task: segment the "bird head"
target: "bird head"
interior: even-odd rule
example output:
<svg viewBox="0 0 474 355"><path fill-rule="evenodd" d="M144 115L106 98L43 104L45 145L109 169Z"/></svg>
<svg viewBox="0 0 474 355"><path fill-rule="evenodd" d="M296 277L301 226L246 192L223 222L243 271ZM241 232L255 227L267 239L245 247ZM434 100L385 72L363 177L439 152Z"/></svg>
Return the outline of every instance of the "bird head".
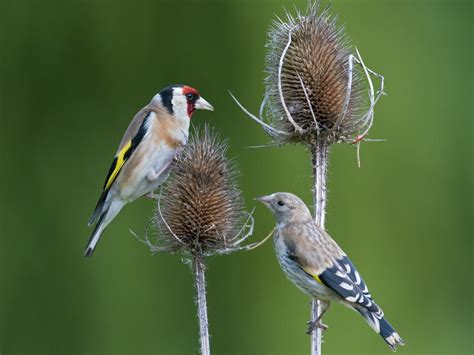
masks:
<svg viewBox="0 0 474 355"><path fill-rule="evenodd" d="M192 115L195 110L201 109L213 111L214 109L212 105L208 103L205 99L201 97L197 90L187 85L172 85L162 90L154 99L160 101L163 106L167 109L169 113L174 115L174 117L191 119Z"/></svg>
<svg viewBox="0 0 474 355"><path fill-rule="evenodd" d="M268 208L269 208L275 217L278 225L285 225L289 223L300 222L304 222L311 219L311 214L305 203L300 198L293 194L282 192L278 192L272 194L258 197L254 199L261 202Z"/></svg>

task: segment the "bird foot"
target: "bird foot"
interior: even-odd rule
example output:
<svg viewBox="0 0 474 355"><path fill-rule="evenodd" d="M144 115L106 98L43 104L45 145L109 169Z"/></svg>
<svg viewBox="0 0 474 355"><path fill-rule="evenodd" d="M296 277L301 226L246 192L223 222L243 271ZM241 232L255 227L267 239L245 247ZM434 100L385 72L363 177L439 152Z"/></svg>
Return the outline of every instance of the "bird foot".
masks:
<svg viewBox="0 0 474 355"><path fill-rule="evenodd" d="M152 191L145 195L146 198L154 200L159 200L160 196L156 194Z"/></svg>
<svg viewBox="0 0 474 355"><path fill-rule="evenodd" d="M306 334L310 335L317 327L323 331L324 331L328 329L328 326L324 324L319 321L308 321L307 324L308 324L308 328L306 332Z"/></svg>

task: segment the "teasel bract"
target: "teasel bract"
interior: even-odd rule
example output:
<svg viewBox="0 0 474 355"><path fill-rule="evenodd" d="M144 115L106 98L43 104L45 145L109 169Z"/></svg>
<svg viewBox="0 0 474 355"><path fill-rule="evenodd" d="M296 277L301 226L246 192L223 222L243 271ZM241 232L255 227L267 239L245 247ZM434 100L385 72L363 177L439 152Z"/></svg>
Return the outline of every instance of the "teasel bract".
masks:
<svg viewBox="0 0 474 355"><path fill-rule="evenodd" d="M205 265L205 257L217 254L225 254L241 250L251 250L262 244L267 238L261 242L242 245L253 232L253 215L244 210L244 202L236 181L238 173L234 163L226 158L227 143L221 140L216 132L207 126L201 131L195 130L188 142L177 156L169 176L157 198L157 208L152 221L157 232L156 240L151 242L147 227L145 242L153 253L179 253L186 262L190 262L193 268L197 293L196 298L200 330L201 354L208 355L210 351L206 296Z"/></svg>
<svg viewBox="0 0 474 355"><path fill-rule="evenodd" d="M241 109L261 126L271 137L274 145L282 145L288 143L301 143L310 150L313 175L313 187L314 219L319 226L324 229L327 192L326 184L329 147L337 143L348 143L357 145L357 160L360 167L359 150L361 141L365 141L373 122L375 104L383 93L384 78L366 67L357 49L352 55L350 45L342 27L338 27L335 18L330 16L329 7L321 10L320 1L310 1L305 13L297 12L295 16L287 12L285 19L277 18L272 24L268 35L266 63L265 95L261 104L258 117L251 113L231 94ZM311 355L321 354L321 329L315 329L311 335ZM317 319L319 312L318 302L315 298L312 303L311 320ZM372 77L378 78L380 83L378 90L374 88Z"/></svg>

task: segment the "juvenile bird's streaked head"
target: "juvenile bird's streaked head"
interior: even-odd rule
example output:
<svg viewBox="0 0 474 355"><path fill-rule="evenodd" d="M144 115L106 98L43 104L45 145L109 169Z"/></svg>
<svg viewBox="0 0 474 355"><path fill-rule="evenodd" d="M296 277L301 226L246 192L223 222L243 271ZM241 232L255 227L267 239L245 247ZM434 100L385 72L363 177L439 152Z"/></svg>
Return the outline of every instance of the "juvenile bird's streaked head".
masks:
<svg viewBox="0 0 474 355"><path fill-rule="evenodd" d="M168 110L168 112L178 118L184 118L191 119L193 112L198 109L201 109L213 111L214 109L212 105L202 98L196 89L186 85L171 85L161 91L152 99L158 101Z"/></svg>
<svg viewBox="0 0 474 355"><path fill-rule="evenodd" d="M300 198L293 194L282 192L278 192L270 195L262 196L255 198L257 200L261 202L272 211L277 221L277 225L285 225L289 223L301 222L305 222L312 219L311 214L305 203Z"/></svg>

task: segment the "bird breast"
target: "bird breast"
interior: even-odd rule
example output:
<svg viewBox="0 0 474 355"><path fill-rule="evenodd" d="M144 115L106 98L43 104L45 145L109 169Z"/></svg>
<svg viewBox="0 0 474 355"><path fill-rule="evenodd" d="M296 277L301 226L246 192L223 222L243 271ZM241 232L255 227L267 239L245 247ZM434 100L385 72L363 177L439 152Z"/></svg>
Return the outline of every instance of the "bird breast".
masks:
<svg viewBox="0 0 474 355"><path fill-rule="evenodd" d="M297 262L290 257L291 253L283 239L281 232L277 232L274 238L274 242L277 259L283 271L289 280L303 292L313 297L315 297L321 300L330 300L332 299L330 290L325 286L316 281L312 276L305 272Z"/></svg>
<svg viewBox="0 0 474 355"><path fill-rule="evenodd" d="M147 179L148 174L155 175L166 172L176 154L179 147L186 144L189 126L170 115L161 116L153 112L150 118L150 125L146 135L130 159L125 165L119 182L120 188L120 194L123 199L130 202L156 189L163 180L158 175L154 181Z"/></svg>
<svg viewBox="0 0 474 355"><path fill-rule="evenodd" d="M150 128L150 132L155 145L162 143L171 149L176 149L183 145L187 143L189 131L189 120L185 120L176 118L172 116L168 116L168 117L161 119L154 120L154 121Z"/></svg>

